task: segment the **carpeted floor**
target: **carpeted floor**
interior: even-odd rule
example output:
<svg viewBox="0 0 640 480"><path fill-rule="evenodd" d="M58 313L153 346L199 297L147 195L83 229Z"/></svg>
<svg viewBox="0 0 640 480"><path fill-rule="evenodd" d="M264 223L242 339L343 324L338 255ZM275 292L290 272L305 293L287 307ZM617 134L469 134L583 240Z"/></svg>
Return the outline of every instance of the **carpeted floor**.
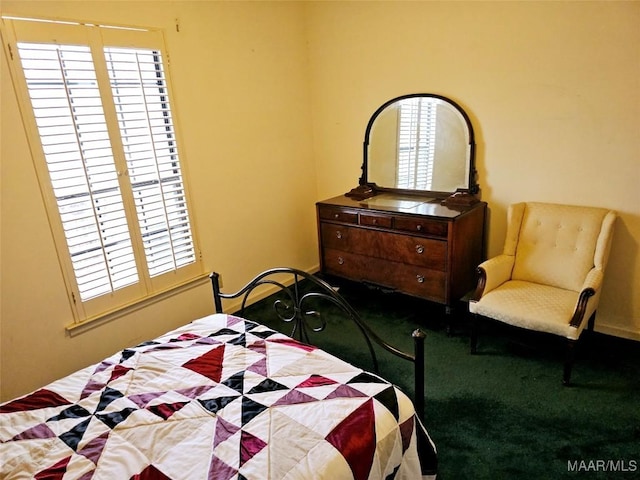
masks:
<svg viewBox="0 0 640 480"><path fill-rule="evenodd" d="M495 323L483 324L477 355L470 355L468 329L464 315L454 315L451 332L447 332L448 321L442 306L396 294L382 292L342 281L340 292L368 324L385 340L408 351L412 349L411 331L419 327L426 332L426 399L425 424L438 450L440 480L492 479L640 479L640 343L595 333L580 344L570 387L562 387L561 378L565 343L561 339L515 329ZM327 331L311 340L331 353L366 369L371 369L371 363L357 330L344 324L342 317L329 315ZM380 352L381 375L413 395L411 363ZM266 299L249 307L243 315L289 334L288 326L283 326L272 313L272 299Z"/></svg>

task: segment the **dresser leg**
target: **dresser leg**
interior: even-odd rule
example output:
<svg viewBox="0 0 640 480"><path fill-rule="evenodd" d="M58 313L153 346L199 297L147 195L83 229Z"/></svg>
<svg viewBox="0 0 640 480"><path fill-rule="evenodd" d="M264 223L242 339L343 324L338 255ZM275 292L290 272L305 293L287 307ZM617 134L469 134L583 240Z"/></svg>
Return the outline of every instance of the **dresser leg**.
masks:
<svg viewBox="0 0 640 480"><path fill-rule="evenodd" d="M446 332L447 336L452 336L453 328L453 322L455 310L454 307L450 306L451 305L446 305L445 308L446 328Z"/></svg>

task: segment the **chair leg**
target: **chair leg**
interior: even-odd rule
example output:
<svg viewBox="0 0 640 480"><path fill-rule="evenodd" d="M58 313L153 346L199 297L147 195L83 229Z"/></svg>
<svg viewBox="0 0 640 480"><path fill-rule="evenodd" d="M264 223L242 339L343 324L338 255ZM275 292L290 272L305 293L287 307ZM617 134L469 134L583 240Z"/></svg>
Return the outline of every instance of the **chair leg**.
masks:
<svg viewBox="0 0 640 480"><path fill-rule="evenodd" d="M565 360L563 378L563 385L570 386L570 380L573 364L574 364L576 347L578 340L569 340L568 342ZM596 312L594 312L589 319L587 325L587 342L591 342L594 331Z"/></svg>
<svg viewBox="0 0 640 480"><path fill-rule="evenodd" d="M596 312L594 312L591 316L588 321L587 328L590 335L594 332L594 331Z"/></svg>
<svg viewBox="0 0 640 480"><path fill-rule="evenodd" d="M478 327L478 321L479 323L478 315L474 314L470 314L471 331L470 338L470 354L477 354Z"/></svg>
<svg viewBox="0 0 640 480"><path fill-rule="evenodd" d="M563 378L562 382L564 386L569 386L572 369L575 357L575 349L577 341L575 340L568 340L566 353L564 367Z"/></svg>

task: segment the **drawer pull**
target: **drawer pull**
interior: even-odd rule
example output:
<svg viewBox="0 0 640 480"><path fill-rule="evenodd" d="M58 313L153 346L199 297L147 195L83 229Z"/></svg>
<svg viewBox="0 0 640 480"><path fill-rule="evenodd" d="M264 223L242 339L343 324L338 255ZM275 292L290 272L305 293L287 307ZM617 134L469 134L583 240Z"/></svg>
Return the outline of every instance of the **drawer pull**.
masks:
<svg viewBox="0 0 640 480"><path fill-rule="evenodd" d="M339 213L334 213L334 218L337 219L341 216L340 215Z"/></svg>
<svg viewBox="0 0 640 480"><path fill-rule="evenodd" d="M343 257L339 256L338 259L338 263L339 265L343 265L344 264L344 260Z"/></svg>
<svg viewBox="0 0 640 480"><path fill-rule="evenodd" d="M336 237L339 239L343 238L342 237L342 235L341 231L337 231L336 233Z"/></svg>
<svg viewBox="0 0 640 480"><path fill-rule="evenodd" d="M417 224L416 227L417 230L420 231L421 231L423 227L422 226L421 224Z"/></svg>
<svg viewBox="0 0 640 480"><path fill-rule="evenodd" d="M420 275L416 275L416 280L417 278L418 283L424 283L425 278L423 277L425 276Z"/></svg>
<svg viewBox="0 0 640 480"><path fill-rule="evenodd" d="M416 245L415 249L418 254L420 254L424 253L424 246L422 245Z"/></svg>

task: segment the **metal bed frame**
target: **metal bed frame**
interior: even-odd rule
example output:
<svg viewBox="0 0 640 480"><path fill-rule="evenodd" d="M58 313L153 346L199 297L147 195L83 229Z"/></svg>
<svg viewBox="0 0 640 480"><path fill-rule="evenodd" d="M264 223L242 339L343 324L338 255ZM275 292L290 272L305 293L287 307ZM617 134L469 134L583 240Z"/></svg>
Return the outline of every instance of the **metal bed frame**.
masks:
<svg viewBox="0 0 640 480"><path fill-rule="evenodd" d="M373 343L394 355L414 363L414 396L413 401L417 415L422 420L424 416L425 387L424 382L424 349L425 333L417 328L412 334L414 341L414 353L407 353L384 341L363 321L359 315L331 285L318 277L298 269L287 267L280 267L263 271L238 291L234 293L222 293L220 287L220 274L216 272L210 273L216 313L223 313L222 299L234 299L242 297L242 302L238 314L243 317L249 295L259 286L270 285L277 287L286 294L285 300L276 299L273 306L278 318L284 322L293 324L289 336L310 345L309 331L320 332L325 330L327 323L319 311L314 310L310 304L314 300L325 300L338 307L344 316L354 322L363 335L373 362L373 372L379 373L378 361ZM314 302L314 307L319 302Z"/></svg>

